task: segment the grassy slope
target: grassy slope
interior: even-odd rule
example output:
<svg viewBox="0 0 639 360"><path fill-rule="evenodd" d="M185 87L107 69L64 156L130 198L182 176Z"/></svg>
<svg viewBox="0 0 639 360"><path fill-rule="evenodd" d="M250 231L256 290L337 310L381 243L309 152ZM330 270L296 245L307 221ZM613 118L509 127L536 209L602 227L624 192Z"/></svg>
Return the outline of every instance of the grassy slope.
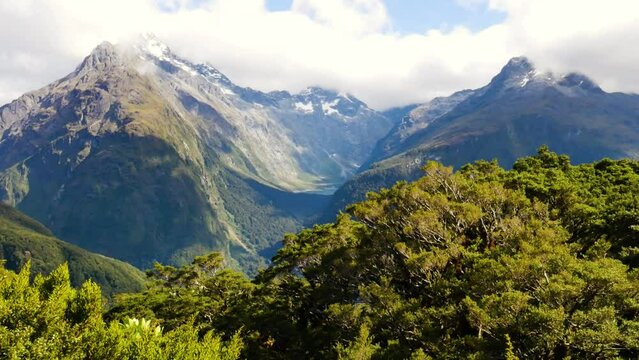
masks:
<svg viewBox="0 0 639 360"><path fill-rule="evenodd" d="M141 271L126 263L89 252L81 248L54 238L49 230L41 224L7 205L0 204L0 258L6 261L5 267L15 270L20 268L26 263L27 259L31 259L32 271L36 273L48 273L64 262L68 262L72 283L77 286L90 278L100 284L104 295L109 296L115 293L137 291L143 287L145 276Z"/></svg>

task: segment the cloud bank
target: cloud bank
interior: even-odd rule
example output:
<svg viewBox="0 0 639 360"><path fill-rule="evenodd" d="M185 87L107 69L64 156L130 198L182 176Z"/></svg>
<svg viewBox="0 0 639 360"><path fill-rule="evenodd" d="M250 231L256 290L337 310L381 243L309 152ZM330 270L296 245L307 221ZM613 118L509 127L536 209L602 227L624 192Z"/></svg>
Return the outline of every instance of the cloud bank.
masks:
<svg viewBox="0 0 639 360"><path fill-rule="evenodd" d="M294 0L289 11L269 12L262 0L0 0L0 103L6 103L27 91L33 90L67 74L101 41L123 42L140 33L153 32L179 54L195 61L211 63L240 85L267 91L278 89L298 91L312 84L351 93L378 109L423 101L461 89L481 86L487 82L511 56L528 55L540 68L558 71L580 71L590 76L608 91L639 91L639 6L636 0L585 1L581 0L456 0L466 6L505 12L507 16L503 22L475 32L460 26L448 31L433 29L423 33L401 34L393 31L393 23L382 0Z"/></svg>

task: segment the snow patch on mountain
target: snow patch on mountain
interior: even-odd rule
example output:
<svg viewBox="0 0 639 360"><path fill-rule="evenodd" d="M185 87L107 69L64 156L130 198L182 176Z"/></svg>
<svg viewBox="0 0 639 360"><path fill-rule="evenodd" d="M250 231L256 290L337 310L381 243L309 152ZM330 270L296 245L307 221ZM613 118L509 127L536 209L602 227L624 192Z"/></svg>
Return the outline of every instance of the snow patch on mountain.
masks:
<svg viewBox="0 0 639 360"><path fill-rule="evenodd" d="M147 34L142 36L142 41L140 45L141 50L161 60L170 60L170 50L167 45L163 43L156 38L151 35Z"/></svg>
<svg viewBox="0 0 639 360"><path fill-rule="evenodd" d="M294 104L294 108L298 111L302 112L306 114L310 114L314 112L314 108L312 102L305 102L307 103L301 102L297 102L295 103Z"/></svg>
<svg viewBox="0 0 639 360"><path fill-rule="evenodd" d="M334 107L339 104L340 99L338 98L329 102L323 101L321 104L322 109L325 115L329 116L334 115L340 115L340 112Z"/></svg>
<svg viewBox="0 0 639 360"><path fill-rule="evenodd" d="M528 72L522 79L520 83L520 87L525 87L536 75L537 77L537 71L535 70L531 70L533 71Z"/></svg>
<svg viewBox="0 0 639 360"><path fill-rule="evenodd" d="M394 122L373 110L352 95L314 86L295 94L284 91L264 92L236 85L222 73L209 64L198 64L181 57L153 35L142 35L132 43L115 45L105 43L98 46L73 75L95 78L115 74L127 79L132 75L132 69L153 88L153 95L166 106L167 113L176 114L184 128L193 129L205 146L215 152L222 162L239 174L282 189L294 191L330 192L354 174L370 155L376 143L389 132ZM10 115L0 114L0 143L9 131L20 128L11 125L16 114L12 110ZM146 88L140 85L127 96L136 104L143 104L149 94L143 94ZM195 151L192 144L185 145L180 141L176 145L185 156ZM88 124L97 131L119 127Z"/></svg>

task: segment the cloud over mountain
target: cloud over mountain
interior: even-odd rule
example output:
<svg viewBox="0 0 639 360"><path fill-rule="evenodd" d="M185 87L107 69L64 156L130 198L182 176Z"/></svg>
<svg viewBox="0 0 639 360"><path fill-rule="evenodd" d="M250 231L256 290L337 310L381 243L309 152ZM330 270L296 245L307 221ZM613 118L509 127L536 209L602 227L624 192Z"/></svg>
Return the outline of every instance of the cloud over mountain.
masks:
<svg viewBox="0 0 639 360"><path fill-rule="evenodd" d="M569 0L516 0L464 1L478 11L504 11L507 15L503 22L478 31L454 25L449 30L433 29L423 33L405 34L396 32L383 0L294 0L289 11L268 11L264 0L137 0L85 1L27 0L18 2L0 0L0 102L4 103L24 92L38 87L62 75L97 43L102 41L123 42L135 34L153 32L179 52L199 61L208 61L226 73L238 84L265 90L282 89L297 91L311 84L350 92L377 108L420 102L464 88L476 87L488 80L509 57L522 54L527 55L543 68L578 70L589 74L607 90L639 91L639 74L636 70L639 53L633 45L639 38L639 4L629 0L615 0L604 3Z"/></svg>

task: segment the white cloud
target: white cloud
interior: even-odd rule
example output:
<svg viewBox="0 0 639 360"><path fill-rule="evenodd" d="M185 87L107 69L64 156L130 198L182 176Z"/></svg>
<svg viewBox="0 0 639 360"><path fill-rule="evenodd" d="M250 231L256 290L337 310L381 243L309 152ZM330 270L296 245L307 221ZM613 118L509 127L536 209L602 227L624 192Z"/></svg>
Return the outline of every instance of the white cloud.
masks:
<svg viewBox="0 0 639 360"><path fill-rule="evenodd" d="M562 71L578 70L590 75L608 90L639 91L639 50L634 46L639 38L639 3L633 0L586 1L568 0L490 0L489 6L506 12L508 16L503 23L475 32L459 27L449 31L432 30L424 34L398 34L391 31L391 21L381 0L294 0L291 11L267 12L263 0L105 0L0 0L0 102L4 103L24 92L37 88L71 71L91 49L103 40L120 42L137 33L154 32L178 53L193 60L210 62L239 84L264 90L285 89L296 91L310 85L318 85L350 92L377 108L422 101L463 88L476 87L486 83L511 56L526 54L542 66ZM480 0L458 0L474 3Z"/></svg>
<svg viewBox="0 0 639 360"><path fill-rule="evenodd" d="M358 34L368 34L377 32L383 30L389 24L389 20L384 3L380 0L294 0L291 7L293 12L306 15L312 19L333 29L342 32Z"/></svg>
<svg viewBox="0 0 639 360"><path fill-rule="evenodd" d="M491 0L491 7L506 11L509 15L505 25L509 28L508 46L534 59L539 67L561 71L580 71L595 79L605 90L635 92L639 92L639 49L636 45L639 41L639 2L634 0L585 1L581 0L538 0L534 1L516 0Z"/></svg>

